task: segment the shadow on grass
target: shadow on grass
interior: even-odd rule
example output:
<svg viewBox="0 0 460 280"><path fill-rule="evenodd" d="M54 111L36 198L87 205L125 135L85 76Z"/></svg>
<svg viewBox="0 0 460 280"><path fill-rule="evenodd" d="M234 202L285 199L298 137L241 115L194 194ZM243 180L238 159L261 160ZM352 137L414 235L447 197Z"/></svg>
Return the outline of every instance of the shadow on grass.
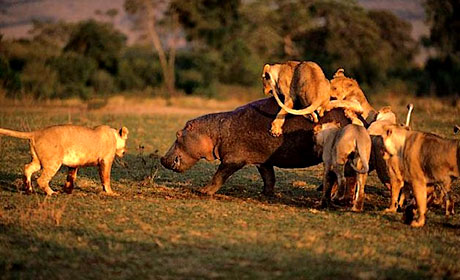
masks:
<svg viewBox="0 0 460 280"><path fill-rule="evenodd" d="M287 249L275 243L261 245L256 242L228 243L224 241L218 242L197 238L179 243L174 243L152 236L140 241L130 241L80 229L50 228L50 234L67 236L71 235L76 240L62 240L66 246L24 230L20 228L7 225L0 225L0 237L3 241L0 250L0 275L5 279L24 279L99 278L121 279L139 277L151 279L162 278L184 279L197 278L201 279L230 278L289 279L293 278L320 279L368 278L375 279L420 279L429 277L429 266L413 271L394 266L380 266L370 260L350 261L333 254L315 253L305 248Z"/></svg>

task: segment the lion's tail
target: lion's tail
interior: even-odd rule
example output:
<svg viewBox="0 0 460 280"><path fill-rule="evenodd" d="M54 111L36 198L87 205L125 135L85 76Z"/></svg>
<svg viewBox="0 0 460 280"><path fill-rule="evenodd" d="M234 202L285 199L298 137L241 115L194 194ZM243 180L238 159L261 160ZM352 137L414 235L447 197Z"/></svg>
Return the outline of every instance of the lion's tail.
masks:
<svg viewBox="0 0 460 280"><path fill-rule="evenodd" d="M273 95L275 98L279 106L287 112L294 115L306 115L311 114L320 106L314 103L309 106L305 108L300 110L292 109L288 107L280 100L278 95L275 90L274 92L273 90Z"/></svg>
<svg viewBox="0 0 460 280"><path fill-rule="evenodd" d="M29 140L33 138L33 132L23 132L0 128L0 134L12 137L24 139L29 139Z"/></svg>
<svg viewBox="0 0 460 280"><path fill-rule="evenodd" d="M365 174L369 172L369 167L367 158L368 158L367 154L369 153L364 149L363 145L360 145L359 141L357 141L356 144L360 160L361 160L362 164L362 169L358 169L352 162L350 164L355 171L361 174Z"/></svg>

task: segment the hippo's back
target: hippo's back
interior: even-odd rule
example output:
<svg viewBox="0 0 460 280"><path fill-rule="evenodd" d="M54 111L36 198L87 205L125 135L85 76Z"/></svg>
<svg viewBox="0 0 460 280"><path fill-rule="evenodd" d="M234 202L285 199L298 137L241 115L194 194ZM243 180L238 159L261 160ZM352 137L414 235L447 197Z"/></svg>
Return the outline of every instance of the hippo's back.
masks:
<svg viewBox="0 0 460 280"><path fill-rule="evenodd" d="M220 132L221 139L220 154L233 160L238 159L244 160L248 164L259 164L266 163L275 166L285 168L297 168L306 167L318 164L322 161L314 151L313 129L314 125L312 122L301 116L286 115L286 120L283 126L283 134L277 138L268 133L272 123L280 109L273 97L259 100L258 100L238 108L233 111L225 113L225 117L222 121ZM345 117L342 111L338 110L330 111L320 122L326 122L331 120L335 120L344 123L350 122Z"/></svg>

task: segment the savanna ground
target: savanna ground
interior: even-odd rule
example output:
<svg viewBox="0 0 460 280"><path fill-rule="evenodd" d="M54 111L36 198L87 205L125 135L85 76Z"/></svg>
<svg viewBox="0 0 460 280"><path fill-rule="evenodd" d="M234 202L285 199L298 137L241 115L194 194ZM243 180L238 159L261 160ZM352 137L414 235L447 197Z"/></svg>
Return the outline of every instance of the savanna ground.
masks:
<svg viewBox="0 0 460 280"><path fill-rule="evenodd" d="M72 195L62 194L49 198L35 185L36 193L28 196L22 192L22 168L30 159L28 141L4 137L0 137L0 278L64 279L93 278L126 278L181 279L198 278L301 279L328 278L381 279L460 278L460 219L458 215L446 221L442 209L430 209L426 227L414 230L401 222L402 214L382 214L389 201L389 194L373 172L367 183L364 213L352 213L346 209L318 210L316 206L321 193L315 190L320 183L322 165L304 169L277 169L276 197L268 198L261 195L262 181L255 167L249 166L234 174L215 197L201 197L190 191L207 183L217 167L217 163L201 162L184 174L177 174L163 168L158 159L175 139L175 131L183 127L187 120L202 114L235 108L239 102L222 102L183 98L175 101L167 108L161 100L132 100L114 99L107 104L88 106L80 104L43 104L39 106L7 102L0 107L0 126L21 130L32 130L53 124L70 123L91 126L106 124L114 127L127 126L130 130L128 155L112 167L112 188L121 195L114 197L103 195L96 168L91 167L80 169L75 190ZM453 138L452 125L460 122L460 109L433 99L416 100L412 126L417 130L430 131ZM405 117L405 106L411 98L381 96L370 100L375 107L392 104L402 122ZM66 168L62 168L52 182L52 189L60 190L65 178Z"/></svg>

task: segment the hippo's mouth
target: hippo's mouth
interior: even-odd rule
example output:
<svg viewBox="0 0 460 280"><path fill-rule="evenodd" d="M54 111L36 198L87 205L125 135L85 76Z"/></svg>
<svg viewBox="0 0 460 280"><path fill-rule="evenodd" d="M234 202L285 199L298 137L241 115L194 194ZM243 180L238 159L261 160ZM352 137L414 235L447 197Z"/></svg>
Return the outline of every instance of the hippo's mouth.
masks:
<svg viewBox="0 0 460 280"><path fill-rule="evenodd" d="M167 158L163 157L160 159L162 165L166 168L171 170L175 172L179 172L180 173L184 171L182 167L181 169L181 162L182 160L180 156L176 156L172 162L167 160Z"/></svg>

